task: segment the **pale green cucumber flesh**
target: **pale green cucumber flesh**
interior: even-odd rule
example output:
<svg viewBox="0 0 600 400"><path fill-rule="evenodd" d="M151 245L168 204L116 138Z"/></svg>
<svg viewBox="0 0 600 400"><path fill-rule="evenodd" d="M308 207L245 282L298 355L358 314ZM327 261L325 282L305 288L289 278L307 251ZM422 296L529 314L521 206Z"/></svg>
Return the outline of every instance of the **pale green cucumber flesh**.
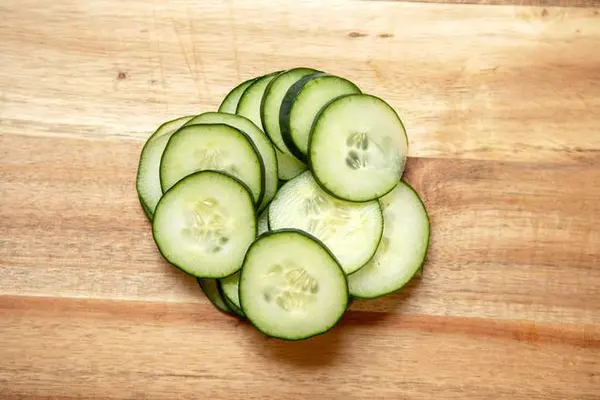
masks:
<svg viewBox="0 0 600 400"><path fill-rule="evenodd" d="M223 278L232 274L240 269L247 249L257 235L256 216L251 193L247 186L237 178L219 171L203 171L191 174L179 181L163 195L158 204L154 216L152 230L154 240L162 256L174 266L193 276L201 278Z"/></svg>
<svg viewBox="0 0 600 400"><path fill-rule="evenodd" d="M402 181L389 193L380 199L382 206L385 227L383 237L373 258L362 268L348 277L350 294L359 298L376 298L390 293L400 289L409 282L411 278L421 271L428 249L430 233L430 223L424 204L415 191L406 183Z"/></svg>
<svg viewBox="0 0 600 400"><path fill-rule="evenodd" d="M380 205L377 200L361 203L349 202L335 198L321 189L314 179L310 171L306 171L288 182L281 188L269 206L269 225L272 230L287 228L300 229L316 237L328 247L340 263L346 273L350 274L358 270L368 262L374 255L382 236L384 223Z"/></svg>
<svg viewBox="0 0 600 400"><path fill-rule="evenodd" d="M239 293L242 310L250 322L260 331L267 336L287 340L300 340L327 332L337 324L347 309L348 302L347 279L340 265L328 248L312 236L300 230L280 230L263 234L250 246L241 271L239 286Z"/></svg>
<svg viewBox="0 0 600 400"><path fill-rule="evenodd" d="M344 200L362 202L377 199L389 192L398 184L403 173L408 152L408 142L404 125L392 107L379 98L366 94L352 94L336 98L322 108L314 122L309 140L309 163L315 178L321 187L332 195Z"/></svg>
<svg viewBox="0 0 600 400"><path fill-rule="evenodd" d="M258 209L260 212L264 209L272 199L277 191L278 179L278 165L275 149L268 137L258 126L245 117L240 115L217 112L207 112L194 117L185 125L220 123L228 125L238 129L246 134L252 141L258 150L264 165L265 181L264 195Z"/></svg>

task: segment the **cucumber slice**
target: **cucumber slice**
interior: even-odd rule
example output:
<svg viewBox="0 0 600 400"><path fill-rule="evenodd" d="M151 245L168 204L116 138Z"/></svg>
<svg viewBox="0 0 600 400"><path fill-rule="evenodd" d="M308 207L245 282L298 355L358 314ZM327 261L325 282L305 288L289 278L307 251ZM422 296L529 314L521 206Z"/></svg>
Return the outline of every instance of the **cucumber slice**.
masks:
<svg viewBox="0 0 600 400"><path fill-rule="evenodd" d="M267 86L281 71L277 71L258 78L245 90L240 99L236 110L236 114L241 115L249 119L257 125L257 126L262 128L261 115L261 102Z"/></svg>
<svg viewBox="0 0 600 400"><path fill-rule="evenodd" d="M253 78L245 81L235 87L226 95L218 109L219 112L226 113L235 114L237 106L241 97L244 92L257 78Z"/></svg>
<svg viewBox="0 0 600 400"><path fill-rule="evenodd" d="M167 134L172 133L178 129L182 126L194 116L192 114L187 116L179 117L161 124L157 129L148 139L148 141L159 137L163 135L163 134Z"/></svg>
<svg viewBox="0 0 600 400"><path fill-rule="evenodd" d="M202 124L185 126L172 135L164 151L160 165L160 181L163 192L165 192L181 179L194 172L204 170L216 170L225 172L234 176L242 181L250 188L255 204L260 204L264 191L264 167L259 152L248 135L236 128L223 124Z"/></svg>
<svg viewBox="0 0 600 400"><path fill-rule="evenodd" d="M217 112L206 112L193 118L184 125L186 126L200 124L222 123L238 129L248 135L258 150L264 165L265 171L265 184L264 195L258 209L260 211L264 209L272 199L277 191L278 179L278 174L277 159L274 147L269 139L264 132L251 121L243 116L232 114Z"/></svg>
<svg viewBox="0 0 600 400"><path fill-rule="evenodd" d="M258 234L259 236L269 231L268 218L268 209L266 209L259 215L257 223Z"/></svg>
<svg viewBox="0 0 600 400"><path fill-rule="evenodd" d="M339 198L351 201L368 201L381 197L392 190L397 185L404 170L408 149L408 142L404 126L393 108L380 98L366 94L351 94L333 100L321 110L313 125L310 141L310 165L316 180L326 191Z"/></svg>
<svg viewBox="0 0 600 400"><path fill-rule="evenodd" d="M235 307L236 311L239 311L238 315L244 315L241 309L239 297L239 283L240 273L239 271L234 274L227 277L219 280L220 287L223 294Z"/></svg>
<svg viewBox="0 0 600 400"><path fill-rule="evenodd" d="M266 336L288 340L300 340L324 333L334 327L347 309L348 301L347 280L339 264L329 250L315 238L303 232L295 230L282 230L267 233L257 239L248 250L241 272L239 287L239 293L242 310L251 323Z"/></svg>
<svg viewBox="0 0 600 400"><path fill-rule="evenodd" d="M420 271L428 249L430 233L430 226L428 216L424 205L416 192L406 183L402 181L391 192L380 199L383 211L385 224L383 238L372 260L367 263L363 268L348 277L350 295L361 298L373 298L382 296L402 288L412 277Z"/></svg>
<svg viewBox="0 0 600 400"><path fill-rule="evenodd" d="M179 181L163 195L156 208L153 223L153 236L160 252L167 261L190 275L203 278L221 278L231 275L240 269L245 253L257 234L255 209L250 191L242 181L228 174L216 171L200 171L187 176Z"/></svg>
<svg viewBox="0 0 600 400"><path fill-rule="evenodd" d="M342 95L357 93L361 93L360 89L353 83L343 78L323 73L316 73L304 77L292 85L285 95L281 105L280 114L280 121L281 133L287 147L295 157L304 162L307 160L309 137L312 125L321 108L331 100Z"/></svg>
<svg viewBox="0 0 600 400"><path fill-rule="evenodd" d="M144 213L149 220L152 220L153 216L153 214L145 204L141 197L138 193L138 199L140 203L142 209Z"/></svg>
<svg viewBox="0 0 600 400"><path fill-rule="evenodd" d="M197 278L197 281L200 286L202 290L213 305L219 310L225 313L231 314L232 312L225 302L219 290L218 285L218 281L215 279Z"/></svg>
<svg viewBox="0 0 600 400"><path fill-rule="evenodd" d="M279 191L269 207L269 226L274 230L285 228L295 228L309 233L324 243L335 256L347 274L353 273L366 264L374 255L382 236L384 223L380 205L377 200L361 203L356 203L340 200L328 194L320 188L308 170L297 177L287 182Z"/></svg>
<svg viewBox="0 0 600 400"><path fill-rule="evenodd" d="M278 175L279 179L283 181L287 181L297 176L308 169L307 165L298 160L294 157L276 150L277 161L278 165Z"/></svg>
<svg viewBox="0 0 600 400"><path fill-rule="evenodd" d="M227 305L232 311L237 316L242 319L245 319L245 316L241 309L242 308L239 308L227 297L223 291L222 286L219 280L219 284L218 286L222 297Z"/></svg>
<svg viewBox="0 0 600 400"><path fill-rule="evenodd" d="M263 128L279 151L287 154L291 156L292 154L285 144L280 129L279 118L281 105L287 91L292 85L306 75L317 73L319 71L309 68L304 68L300 67L288 70L275 77L267 86L262 100L260 112Z"/></svg>
<svg viewBox="0 0 600 400"><path fill-rule="evenodd" d="M136 188L140 202L145 213L151 221L157 203L162 195L159 176L159 169L161 156L171 135L193 117L191 116L186 116L166 122L160 126L150 137L146 142L141 152L136 181Z"/></svg>

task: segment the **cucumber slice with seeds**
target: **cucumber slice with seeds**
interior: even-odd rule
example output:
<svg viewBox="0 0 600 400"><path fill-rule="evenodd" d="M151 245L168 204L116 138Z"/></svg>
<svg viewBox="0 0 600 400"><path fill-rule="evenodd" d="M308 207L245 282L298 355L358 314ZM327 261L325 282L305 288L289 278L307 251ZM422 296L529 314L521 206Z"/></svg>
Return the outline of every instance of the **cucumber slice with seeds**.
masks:
<svg viewBox="0 0 600 400"><path fill-rule="evenodd" d="M160 178L162 190L166 191L182 178L194 172L204 170L216 170L225 172L234 176L242 181L249 187L256 204L260 204L264 191L264 166L258 150L248 135L236 128L223 124L202 124L185 126L171 136L162 156L160 167Z"/></svg>
<svg viewBox="0 0 600 400"><path fill-rule="evenodd" d="M171 135L193 117L191 116L186 116L169 121L161 125L150 137L145 144L141 152L136 181L136 188L140 202L145 213L150 220L152 220L154 211L159 200L162 195L159 174L160 160L165 147Z"/></svg>
<svg viewBox="0 0 600 400"><path fill-rule="evenodd" d="M245 81L233 88L226 96L218 109L219 112L226 113L235 114L237 106L241 97L244 92L257 78L253 78Z"/></svg>
<svg viewBox="0 0 600 400"><path fill-rule="evenodd" d="M217 309L225 313L231 314L232 312L225 302L219 290L218 285L218 281L215 279L197 278L198 284L209 300Z"/></svg>
<svg viewBox="0 0 600 400"><path fill-rule="evenodd" d="M294 68L281 73L276 77L267 85L261 104L261 118L264 130L268 135L278 150L291 156L292 154L284 142L281 132L279 119L282 102L289 88L296 82L307 75L316 73L319 71L309 68Z"/></svg>
<svg viewBox="0 0 600 400"><path fill-rule="evenodd" d="M358 271L348 277L350 295L361 298L373 298L382 296L402 288L414 276L420 271L423 264L429 243L430 227L428 216L424 205L416 192L406 183L401 181L392 192L380 199L384 216L385 226L382 240L373 259Z"/></svg>
<svg viewBox="0 0 600 400"><path fill-rule="evenodd" d="M408 142L404 126L393 108L384 101L374 96L366 94L352 94L337 98L326 105L315 120L310 137L309 154L310 165L316 180L324 189L336 197L350 201L367 201L379 198L389 192L397 185L404 170L408 149Z"/></svg>
<svg viewBox="0 0 600 400"><path fill-rule="evenodd" d="M274 147L265 133L250 120L240 115L217 112L206 112L195 117L188 121L185 126L197 124L201 124L222 123L238 129L248 135L259 152L265 169L265 184L264 195L258 209L260 211L264 209L272 199L277 191L278 179L278 174L277 159Z"/></svg>
<svg viewBox="0 0 600 400"><path fill-rule="evenodd" d="M321 108L330 101L339 96L354 93L361 93L360 89L353 83L343 78L325 73L315 73L304 77L292 85L285 95L280 110L280 121L281 133L287 147L295 157L304 162L307 160L309 137L312 125Z"/></svg>
<svg viewBox="0 0 600 400"><path fill-rule="evenodd" d="M347 309L348 301L347 280L341 267L329 250L315 238L304 232L295 230L281 230L267 233L257 239L249 249L241 271L239 287L239 293L242 310L251 323L265 335L286 340L299 340L324 333L334 327Z"/></svg>
<svg viewBox="0 0 600 400"><path fill-rule="evenodd" d="M382 236L384 223L379 202L375 201L356 203L340 200L328 194L320 188L308 170L297 177L287 182L279 191L269 207L269 226L274 230L285 228L299 229L313 235L325 244L335 256L347 274L357 271L371 259L375 253Z"/></svg>
<svg viewBox="0 0 600 400"><path fill-rule="evenodd" d="M257 234L256 217L251 192L241 180L222 172L214 171L200 171L187 176L178 182L163 195L156 208L153 223L153 237L162 256L173 265L191 275L202 278L221 278L231 275L240 269L245 253Z"/></svg>

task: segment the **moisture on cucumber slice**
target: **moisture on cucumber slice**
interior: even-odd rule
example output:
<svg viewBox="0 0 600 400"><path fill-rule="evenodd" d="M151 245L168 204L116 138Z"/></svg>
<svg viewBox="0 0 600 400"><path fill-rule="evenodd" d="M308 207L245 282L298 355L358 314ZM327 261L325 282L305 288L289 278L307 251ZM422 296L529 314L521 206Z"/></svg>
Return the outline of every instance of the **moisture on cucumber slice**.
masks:
<svg viewBox="0 0 600 400"><path fill-rule="evenodd" d="M213 305L219 310L223 312L228 314L232 313L231 309L227 305L224 300L219 290L218 285L218 281L215 279L197 278L197 281L200 286L202 290Z"/></svg>
<svg viewBox="0 0 600 400"><path fill-rule="evenodd" d="M314 122L310 137L309 152L309 162L316 180L326 191L339 198L351 201L368 201L381 197L392 190L398 183L403 173L408 152L408 142L404 126L394 109L382 99L366 94L352 94L337 98L322 108Z"/></svg>
<svg viewBox="0 0 600 400"><path fill-rule="evenodd" d="M279 116L281 133L287 147L295 157L304 162L307 160L309 137L312 125L321 108L333 99L343 95L361 93L360 89L353 83L341 77L323 73L315 73L304 77L292 85L285 95L282 102Z"/></svg>
<svg viewBox="0 0 600 400"><path fill-rule="evenodd" d="M264 195L258 209L260 211L264 209L272 199L277 191L278 175L277 159L274 147L269 139L263 131L247 118L240 115L217 112L206 112L193 118L184 125L187 126L196 124L217 123L223 123L238 129L248 135L258 150L264 165L265 171L265 188Z"/></svg>
<svg viewBox="0 0 600 400"><path fill-rule="evenodd" d="M286 93L291 86L306 75L317 73L319 71L309 68L304 68L300 67L291 69L281 73L272 80L270 82L266 88L262 101L260 109L263 128L279 151L287 154L291 156L292 154L285 144L281 134L279 119L281 105Z"/></svg>
<svg viewBox="0 0 600 400"><path fill-rule="evenodd" d="M222 292L227 299L240 311L242 315L239 297L239 290L238 292L239 284L240 273L239 271L234 274L219 280L219 284Z"/></svg>
<svg viewBox="0 0 600 400"><path fill-rule="evenodd" d="M384 223L380 205L377 200L360 203L350 202L338 199L323 191L315 181L310 171L306 171L297 177L289 181L280 189L269 207L269 224L271 229L293 228L305 231L316 237L326 245L335 256L347 274L355 272L369 261L375 253L382 236Z"/></svg>
<svg viewBox="0 0 600 400"><path fill-rule="evenodd" d="M245 81L233 88L226 96L223 100L217 111L225 113L235 114L238 103L240 98L244 92L257 78L253 78Z"/></svg>
<svg viewBox="0 0 600 400"><path fill-rule="evenodd" d="M236 114L241 115L249 119L257 125L257 126L262 128L261 116L260 112L262 99L269 82L277 76L282 71L277 71L258 78L245 90L240 99L236 110Z"/></svg>
<svg viewBox="0 0 600 400"><path fill-rule="evenodd" d="M245 253L257 234L256 218L252 196L248 187L240 180L223 172L213 171L200 171L187 176L179 181L162 196L156 208L153 221L153 236L159 250L165 259L188 274L203 278L221 278L231 275L240 269Z"/></svg>
<svg viewBox="0 0 600 400"><path fill-rule="evenodd" d="M204 170L216 170L225 172L238 178L249 187L256 204L260 204L264 191L264 165L261 158L260 153L247 134L231 126L223 124L201 124L183 127L171 136L163 154L160 165L160 181L163 193L172 187L177 181L194 172Z"/></svg>
<svg viewBox="0 0 600 400"><path fill-rule="evenodd" d="M264 334L271 337L288 340L299 340L324 333L334 327L347 309L348 301L347 281L343 271L335 258L327 248L315 238L304 232L296 230L281 230L267 233L258 238L249 248L242 267L239 285L239 293L242 310L251 323Z"/></svg>
<svg viewBox="0 0 600 400"><path fill-rule="evenodd" d="M348 277L350 294L355 297L364 298L373 298L385 295L401 288L420 270L424 261L429 243L430 227L428 216L424 205L416 192L406 183L402 181L392 191L380 199L383 211L385 224L383 237L375 255L363 268Z"/></svg>
<svg viewBox="0 0 600 400"><path fill-rule="evenodd" d="M276 150L277 161L278 165L278 175L280 180L285 181L289 180L297 176L301 173L307 170L307 165L298 160L294 157Z"/></svg>
<svg viewBox="0 0 600 400"><path fill-rule="evenodd" d="M160 126L150 137L145 144L142 150L139 162L136 180L136 189L143 209L148 218L152 220L154 210L162 194L160 183L159 174L160 159L170 136L189 120L193 117L191 116L186 116L166 122Z"/></svg>

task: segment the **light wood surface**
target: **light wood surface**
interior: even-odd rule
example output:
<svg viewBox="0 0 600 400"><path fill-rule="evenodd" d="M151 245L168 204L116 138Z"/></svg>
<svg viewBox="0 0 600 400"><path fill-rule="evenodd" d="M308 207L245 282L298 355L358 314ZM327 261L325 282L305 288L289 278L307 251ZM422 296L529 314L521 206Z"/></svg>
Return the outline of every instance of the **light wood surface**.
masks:
<svg viewBox="0 0 600 400"><path fill-rule="evenodd" d="M0 399L195 399L369 399L600 399L600 9L596 1L473 1L480 4L442 4L393 1L311 1L55 0L0 1ZM410 136L410 159L406 176L422 196L432 217L432 242L424 275L396 294L375 301L354 303L341 324L328 334L298 344L267 340L247 325L214 311L192 279L161 261L134 191L137 162L144 139L164 120L215 109L228 90L244 78L300 64L341 74L390 102L403 117Z"/></svg>

